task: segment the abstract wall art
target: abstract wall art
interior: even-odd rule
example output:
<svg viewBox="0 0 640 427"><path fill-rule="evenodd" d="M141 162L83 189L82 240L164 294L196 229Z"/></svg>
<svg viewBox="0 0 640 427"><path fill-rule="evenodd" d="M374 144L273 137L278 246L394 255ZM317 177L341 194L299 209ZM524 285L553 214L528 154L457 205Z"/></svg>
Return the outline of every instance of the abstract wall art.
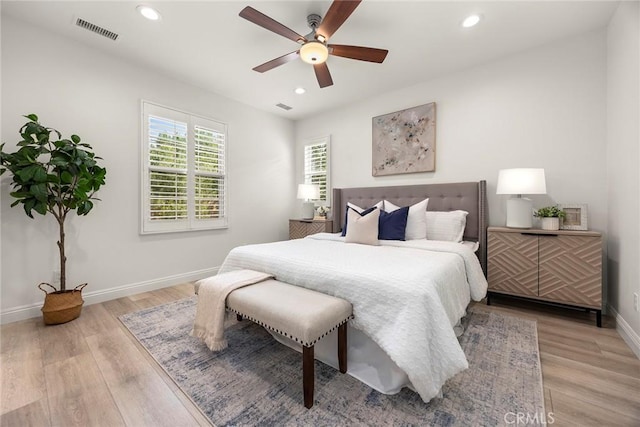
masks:
<svg viewBox="0 0 640 427"><path fill-rule="evenodd" d="M430 172L435 171L436 121L436 103L432 102L427 104L375 117L372 120L372 176L380 176L421 172Z"/></svg>

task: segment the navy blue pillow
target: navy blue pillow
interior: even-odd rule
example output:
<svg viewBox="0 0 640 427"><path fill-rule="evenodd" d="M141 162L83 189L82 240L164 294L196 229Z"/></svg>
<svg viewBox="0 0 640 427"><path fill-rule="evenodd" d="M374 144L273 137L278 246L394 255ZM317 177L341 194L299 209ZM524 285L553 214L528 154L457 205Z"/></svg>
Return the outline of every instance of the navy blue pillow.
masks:
<svg viewBox="0 0 640 427"><path fill-rule="evenodd" d="M346 236L347 227L348 219L348 213L349 209L350 209L357 213L361 216L364 216L378 208L374 206L365 210L361 213L354 209L347 206L345 213L345 218L344 225L341 236L344 237Z"/></svg>
<svg viewBox="0 0 640 427"><path fill-rule="evenodd" d="M407 207L400 208L392 212L386 212L383 210L380 211L379 224L379 231L378 240L399 240L404 241L409 209L408 205Z"/></svg>

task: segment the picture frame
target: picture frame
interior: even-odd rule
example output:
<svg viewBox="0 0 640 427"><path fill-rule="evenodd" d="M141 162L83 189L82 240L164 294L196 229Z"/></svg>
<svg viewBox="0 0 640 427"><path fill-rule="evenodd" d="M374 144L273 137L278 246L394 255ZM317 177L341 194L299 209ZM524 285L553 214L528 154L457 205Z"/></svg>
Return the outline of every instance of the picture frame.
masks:
<svg viewBox="0 0 640 427"><path fill-rule="evenodd" d="M565 218L561 220L560 230L588 230L588 217L587 204L559 204L558 207L565 212Z"/></svg>
<svg viewBox="0 0 640 427"><path fill-rule="evenodd" d="M376 177L381 176L435 171L436 139L436 102L426 104L378 116L372 118L372 176Z"/></svg>

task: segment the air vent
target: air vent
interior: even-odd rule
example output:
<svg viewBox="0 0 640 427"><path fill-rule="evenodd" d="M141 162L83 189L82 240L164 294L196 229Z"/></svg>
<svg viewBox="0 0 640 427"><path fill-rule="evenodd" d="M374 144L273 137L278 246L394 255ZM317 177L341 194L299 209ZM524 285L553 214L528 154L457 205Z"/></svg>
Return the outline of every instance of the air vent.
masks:
<svg viewBox="0 0 640 427"><path fill-rule="evenodd" d="M277 105L276 103L276 106L283 109L287 111L292 109L293 108L289 106L282 103L278 103Z"/></svg>
<svg viewBox="0 0 640 427"><path fill-rule="evenodd" d="M119 36L119 35L113 32L101 27L86 21L80 18L77 18L76 25L82 28L86 29L104 37L108 38L115 41Z"/></svg>

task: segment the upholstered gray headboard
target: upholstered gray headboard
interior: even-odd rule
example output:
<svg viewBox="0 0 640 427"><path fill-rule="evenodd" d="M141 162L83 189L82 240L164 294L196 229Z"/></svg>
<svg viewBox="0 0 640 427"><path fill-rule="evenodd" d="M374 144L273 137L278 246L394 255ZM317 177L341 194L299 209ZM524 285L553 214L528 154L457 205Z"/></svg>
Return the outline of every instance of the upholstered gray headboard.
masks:
<svg viewBox="0 0 640 427"><path fill-rule="evenodd" d="M428 198L427 211L440 211L463 210L469 212L463 240L479 242L478 257L486 275L487 236L486 231L488 225L486 187L486 181L472 182L398 186L333 189L332 209L333 213L333 231L338 232L342 229L345 217L346 203L350 202L362 207L369 207L381 200L387 200L399 206L408 206Z"/></svg>

